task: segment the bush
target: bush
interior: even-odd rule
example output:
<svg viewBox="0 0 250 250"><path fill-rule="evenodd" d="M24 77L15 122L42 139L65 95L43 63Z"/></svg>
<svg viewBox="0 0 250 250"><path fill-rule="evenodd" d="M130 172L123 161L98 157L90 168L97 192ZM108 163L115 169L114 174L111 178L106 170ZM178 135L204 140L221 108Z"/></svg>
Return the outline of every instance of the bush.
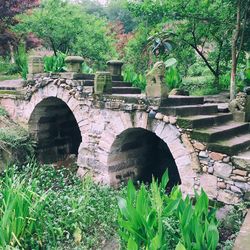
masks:
<svg viewBox="0 0 250 250"><path fill-rule="evenodd" d="M166 172L162 178L161 184L153 179L148 191L143 184L137 191L130 180L127 188L127 194L125 198L121 197L118 199L118 203L120 211L118 221L120 227L119 234L129 250L146 249L158 250L159 249L179 249L198 250L202 249L215 250L219 241L219 233L217 229L218 224L215 215L215 209L208 209L208 197L202 189L200 196L196 192L196 201L194 205L192 201L188 196L184 199L179 188L173 188L172 192L168 195L165 194L166 186L168 182L168 176Z"/></svg>
<svg viewBox="0 0 250 250"><path fill-rule="evenodd" d="M182 81L182 79L178 71L177 67L173 66L174 67L171 67L166 70L165 79L166 82L170 89L179 88Z"/></svg>
<svg viewBox="0 0 250 250"><path fill-rule="evenodd" d="M58 51L57 54L57 56L48 56L44 57L44 68L45 72L64 72L65 70L65 62L66 54L63 53Z"/></svg>
<svg viewBox="0 0 250 250"><path fill-rule="evenodd" d="M139 74L135 72L132 68L127 67L125 70L123 70L124 81L132 83L133 86L136 87L140 88L141 90L145 90L146 84L146 78L145 74Z"/></svg>

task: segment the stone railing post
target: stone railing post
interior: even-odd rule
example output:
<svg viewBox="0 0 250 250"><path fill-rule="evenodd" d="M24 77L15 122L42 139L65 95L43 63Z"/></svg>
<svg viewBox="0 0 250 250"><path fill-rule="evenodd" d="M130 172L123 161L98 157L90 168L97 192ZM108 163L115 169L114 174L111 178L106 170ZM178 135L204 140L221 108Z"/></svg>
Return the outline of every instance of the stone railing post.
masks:
<svg viewBox="0 0 250 250"><path fill-rule="evenodd" d="M123 79L121 73L122 75L122 67L124 63L122 61L116 60L111 60L107 62L108 70L111 74L111 76L115 76L116 77L120 80L122 80Z"/></svg>
<svg viewBox="0 0 250 250"><path fill-rule="evenodd" d="M30 56L28 59L28 73L32 75L35 74L39 73L43 73L44 71L44 65L43 58L40 56Z"/></svg>
<svg viewBox="0 0 250 250"><path fill-rule="evenodd" d="M95 94L112 93L112 82L111 73L109 72L105 72L97 71L95 75L94 82L94 90Z"/></svg>
<svg viewBox="0 0 250 250"><path fill-rule="evenodd" d="M84 61L84 59L82 57L78 56L67 56L65 59L66 66L67 68L67 72L77 73L81 73L81 70L82 64Z"/></svg>

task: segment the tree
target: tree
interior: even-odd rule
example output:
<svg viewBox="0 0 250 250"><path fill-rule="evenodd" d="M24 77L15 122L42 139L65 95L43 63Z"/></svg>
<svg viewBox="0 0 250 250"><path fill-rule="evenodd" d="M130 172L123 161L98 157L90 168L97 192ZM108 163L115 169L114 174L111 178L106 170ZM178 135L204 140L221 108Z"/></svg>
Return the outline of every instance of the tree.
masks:
<svg viewBox="0 0 250 250"><path fill-rule="evenodd" d="M131 2L129 5L130 10L137 16L139 16L143 19L145 27L154 27L158 31L171 31L173 41L177 44L179 49L186 45L192 48L196 53L204 62L214 76L214 86L218 86L219 78L221 71L221 62L229 58L222 58L229 53L223 53L229 49L229 41L230 31L232 30L231 19L233 7L227 1L223 0L210 1L204 0L195 1L195 0L188 1L178 0L173 1L169 0L163 1L151 1L148 0L144 1ZM213 55L211 58L211 51Z"/></svg>
<svg viewBox="0 0 250 250"><path fill-rule="evenodd" d="M27 10L35 7L39 5L39 0L11 0L7 1L3 0L0 0L0 14L1 12L0 19L0 54L5 55L8 53L13 52L13 46L17 46L17 40L16 36L10 29L10 25L14 25L18 22L17 21L15 17L18 14L22 13Z"/></svg>
<svg viewBox="0 0 250 250"><path fill-rule="evenodd" d="M235 4L236 4L236 17L235 28L233 32L232 39L232 49L231 47L232 59L231 75L230 86L230 98L231 100L235 98L236 84L236 73L238 60L241 52L245 44L243 43L246 42L247 44L246 37L246 31L250 26L250 1L248 0L237 0Z"/></svg>
<svg viewBox="0 0 250 250"><path fill-rule="evenodd" d="M93 62L94 60L98 64L102 64L114 54L114 51L112 47L112 39L106 35L107 31L107 24L104 20L93 15L87 14L79 4L74 4L61 0L44 0L40 7L36 9L30 14L25 14L20 16L20 23L16 26L16 30L20 32L32 32L44 41L44 46L52 50L56 56L58 51L65 53L71 53L81 55Z"/></svg>

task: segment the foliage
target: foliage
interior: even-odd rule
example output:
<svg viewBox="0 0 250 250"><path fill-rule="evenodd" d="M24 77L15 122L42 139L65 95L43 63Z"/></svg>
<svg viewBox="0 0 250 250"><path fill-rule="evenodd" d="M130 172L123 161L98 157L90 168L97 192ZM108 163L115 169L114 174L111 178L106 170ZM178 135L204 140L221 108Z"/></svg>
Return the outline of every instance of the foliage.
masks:
<svg viewBox="0 0 250 250"><path fill-rule="evenodd" d="M12 171L6 171L4 178L0 182L0 194L1 198L0 203L0 248L5 249L10 246L14 247L17 246L22 247L24 239L27 239L31 237L31 235L36 235L38 243L39 241L39 230L41 223L40 216L44 209L44 199L46 199L46 196L40 196L35 193L36 188L36 184L33 180L28 187L26 187L23 180L24 176L15 177Z"/></svg>
<svg viewBox="0 0 250 250"><path fill-rule="evenodd" d="M8 52L9 54L11 49L10 47L14 45L16 46L17 44L17 38L15 33L13 33L10 29L10 25L14 25L18 22L17 21L15 17L18 14L23 13L23 12L36 6L39 4L39 0L13 0L9 1L1 1L0 8L0 31L1 29L0 36L0 55L8 55Z"/></svg>
<svg viewBox="0 0 250 250"><path fill-rule="evenodd" d="M94 73L94 70L90 67L84 62L82 65L82 72L87 74L91 74Z"/></svg>
<svg viewBox="0 0 250 250"><path fill-rule="evenodd" d="M178 74L178 70L177 67L173 66L171 67L169 67L166 72L165 79L166 82L170 89L179 88L182 81L182 79L179 73Z"/></svg>
<svg viewBox="0 0 250 250"><path fill-rule="evenodd" d="M43 40L46 47L53 50L55 55L57 55L57 51L62 51L60 52L80 55L94 62L99 66L104 65L108 59L114 55L114 51L112 47L112 38L107 36L107 29L105 20L86 13L77 3L71 3L61 0L44 0L39 8L33 11L31 15L24 14L19 17L20 22L14 29L20 33L27 32L25 33L33 32L35 35Z"/></svg>
<svg viewBox="0 0 250 250"><path fill-rule="evenodd" d="M55 55L51 56L48 56L44 57L44 68L45 72L64 72L65 70L65 64L64 59L65 61L66 55L63 53L58 51L56 57Z"/></svg>
<svg viewBox="0 0 250 250"><path fill-rule="evenodd" d="M132 83L133 86L136 87L140 88L141 90L145 90L146 84L146 78L145 74L137 73L132 69L132 68L128 67L124 69L123 72L124 81Z"/></svg>
<svg viewBox="0 0 250 250"><path fill-rule="evenodd" d="M20 44L15 54L15 63L17 66L18 73L20 73L22 78L25 79L27 79L28 69L28 59L25 46L24 44Z"/></svg>
<svg viewBox="0 0 250 250"><path fill-rule="evenodd" d="M10 163L22 164L26 163L29 159L30 157L34 155L34 143L32 139L26 130L22 128L10 121L9 120L9 119L6 115L6 111L1 111L0 122L1 120L0 137L0 146L2 150L2 156L4 151L5 152L10 156L6 158L10 161Z"/></svg>
<svg viewBox="0 0 250 250"><path fill-rule="evenodd" d="M130 180L127 189L127 194L125 198L119 197L118 202L120 211L118 221L120 228L119 232L121 237L127 244L127 249L148 249L152 250L163 249L174 249L175 245L177 249L182 249L195 250L206 249L215 250L219 241L219 233L217 229L217 221L215 215L215 209L208 209L208 197L202 189L200 196L196 192L196 201L194 205L189 197L183 198L181 192L178 188L174 188L169 195L165 195L165 190L168 180L168 175L166 171L162 178L161 183L153 179L148 191L143 184L137 192L133 184ZM169 218L174 218L175 222L172 224L163 222ZM174 224L180 224L177 229L172 228Z"/></svg>
<svg viewBox="0 0 250 250"><path fill-rule="evenodd" d="M219 249L228 250L234 249L233 248L234 242L237 236L243 222L247 209L247 203L240 203L240 204L231 208L229 213L223 218L219 225L220 238Z"/></svg>
<svg viewBox="0 0 250 250"><path fill-rule="evenodd" d="M22 191L27 194L32 188L33 196L39 198L43 197L43 210L35 209L39 214L39 223L36 223L36 232L26 237L19 237L18 240L24 249L54 249L99 249L104 242L115 234L117 227L117 213L116 196L123 191L114 190L108 187L94 184L90 176L85 176L84 181L78 178L74 169L62 168L57 170L52 166L46 165L42 166L33 161L21 168L15 168L11 165L8 171L2 175L6 176L8 172L14 170L13 179L18 180L22 180Z"/></svg>

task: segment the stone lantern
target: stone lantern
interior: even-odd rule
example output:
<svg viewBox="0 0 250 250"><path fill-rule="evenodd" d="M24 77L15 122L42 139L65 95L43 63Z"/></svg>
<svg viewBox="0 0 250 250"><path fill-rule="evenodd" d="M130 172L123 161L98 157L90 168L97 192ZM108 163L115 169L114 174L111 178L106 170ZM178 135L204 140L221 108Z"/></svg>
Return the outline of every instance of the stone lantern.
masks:
<svg viewBox="0 0 250 250"><path fill-rule="evenodd" d="M110 72L112 76L116 76L117 77L121 80L122 80L122 74L121 76L122 71L122 67L124 63L122 61L118 60L111 60L107 62L108 67L108 71Z"/></svg>
<svg viewBox="0 0 250 250"><path fill-rule="evenodd" d="M67 56L65 59L65 61L67 69L68 72L79 73L81 72L82 62L83 64L84 60L82 57L78 56Z"/></svg>

